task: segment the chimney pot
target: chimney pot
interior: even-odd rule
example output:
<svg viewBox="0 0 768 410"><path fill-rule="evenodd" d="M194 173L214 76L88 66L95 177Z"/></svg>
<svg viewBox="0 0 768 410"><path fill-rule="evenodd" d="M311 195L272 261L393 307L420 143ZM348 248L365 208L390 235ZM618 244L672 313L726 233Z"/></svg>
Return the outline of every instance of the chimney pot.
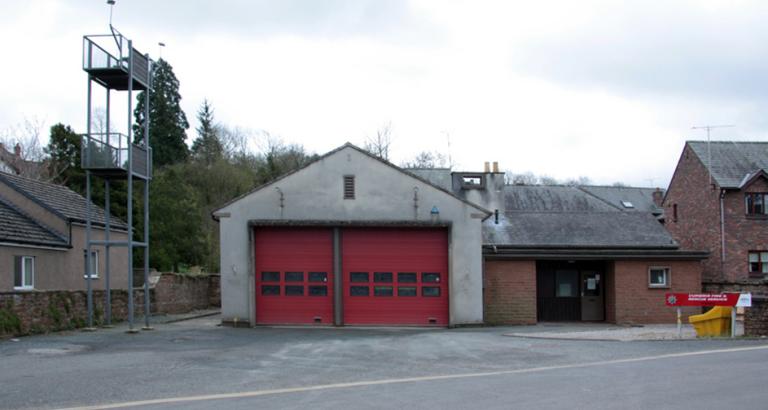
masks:
<svg viewBox="0 0 768 410"><path fill-rule="evenodd" d="M498 161L494 161L493 164L493 172L495 173L499 173Z"/></svg>
<svg viewBox="0 0 768 410"><path fill-rule="evenodd" d="M490 171L490 164L487 160L485 163L484 161L484 171L485 173L489 173Z"/></svg>

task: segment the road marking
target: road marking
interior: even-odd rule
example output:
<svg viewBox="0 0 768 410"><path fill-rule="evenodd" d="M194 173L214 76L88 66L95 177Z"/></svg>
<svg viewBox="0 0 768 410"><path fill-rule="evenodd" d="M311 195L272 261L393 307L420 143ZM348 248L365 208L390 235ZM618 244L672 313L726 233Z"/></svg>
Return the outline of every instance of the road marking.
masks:
<svg viewBox="0 0 768 410"><path fill-rule="evenodd" d="M379 385L458 379L530 373L564 369L593 367L617 364L706 355L768 349L768 345L723 349L678 353L622 359L576 364L549 366L488 372L413 377L329 384L321 385L230 393L179 397L136 401L67 408L59 410L89 410L108 409L188 402L244 398L280 394L305 392Z"/></svg>

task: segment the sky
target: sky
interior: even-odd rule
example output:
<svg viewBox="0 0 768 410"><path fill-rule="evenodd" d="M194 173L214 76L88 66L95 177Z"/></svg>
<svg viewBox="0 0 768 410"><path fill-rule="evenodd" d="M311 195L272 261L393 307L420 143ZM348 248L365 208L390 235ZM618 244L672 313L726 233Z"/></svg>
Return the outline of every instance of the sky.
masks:
<svg viewBox="0 0 768 410"><path fill-rule="evenodd" d="M195 137L196 113L205 98L213 105L218 122L249 130L253 149L264 147L264 132L321 154L348 142L360 145L389 123L392 135L391 160L397 165L423 151L439 152L452 160L455 170L478 171L485 161L498 161L501 169L565 179L586 176L595 184L621 183L666 188L686 140L706 140L706 132L692 126L729 124L735 127L712 129L712 140L768 140L768 23L768 2L739 0L642 1L340 0L163 0L116 0L112 23L142 51L169 61L179 81L182 104L190 123L188 144ZM87 75L82 71L82 35L109 33L109 8L103 0L27 1L0 0L0 54L5 57L0 69L4 81L0 101L0 130L9 130L30 119L49 126L61 122L85 132ZM116 93L111 97L118 126L127 119L127 97ZM104 95L94 92L95 105L103 105Z"/></svg>

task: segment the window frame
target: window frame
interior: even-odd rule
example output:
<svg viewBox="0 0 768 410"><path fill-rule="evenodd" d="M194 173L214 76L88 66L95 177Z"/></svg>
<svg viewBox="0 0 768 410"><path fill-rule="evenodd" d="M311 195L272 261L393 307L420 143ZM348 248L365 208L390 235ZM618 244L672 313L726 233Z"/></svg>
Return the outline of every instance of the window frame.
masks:
<svg viewBox="0 0 768 410"><path fill-rule="evenodd" d="M648 276L647 278L648 288L653 289L669 289L671 286L671 267L667 266L648 266ZM664 271L664 276L665 280L663 284L656 283L652 283L651 279L653 270L660 270Z"/></svg>
<svg viewBox="0 0 768 410"><path fill-rule="evenodd" d="M764 265L768 264L768 257L764 261L761 255L768 252L768 250L749 250L747 253L747 269L749 277L761 277L768 276L768 273L764 272ZM759 271L752 271L751 266L752 262L750 261L750 257L752 254L756 254L758 259L758 263Z"/></svg>
<svg viewBox="0 0 768 410"><path fill-rule="evenodd" d="M356 196L356 192L355 175L343 175L343 200L354 200Z"/></svg>
<svg viewBox="0 0 768 410"><path fill-rule="evenodd" d="M15 277L14 278L14 290L33 290L35 281L35 266L36 264L34 256L24 255L17 255L20 259L20 270L21 268L20 276L21 282L20 286L16 286ZM26 269L26 260L31 260L31 266L30 285L25 285Z"/></svg>
<svg viewBox="0 0 768 410"><path fill-rule="evenodd" d="M768 210L766 206L766 202L768 201L768 193L762 192L746 192L744 196L745 213L747 216L758 217L764 217L768 216ZM755 212L756 198L761 197L762 213Z"/></svg>
<svg viewBox="0 0 768 410"><path fill-rule="evenodd" d="M91 280L95 279L99 279L99 250L91 250L91 261L93 270L90 276ZM88 273L87 271L83 273L83 279L88 279ZM88 251L84 250L84 254Z"/></svg>

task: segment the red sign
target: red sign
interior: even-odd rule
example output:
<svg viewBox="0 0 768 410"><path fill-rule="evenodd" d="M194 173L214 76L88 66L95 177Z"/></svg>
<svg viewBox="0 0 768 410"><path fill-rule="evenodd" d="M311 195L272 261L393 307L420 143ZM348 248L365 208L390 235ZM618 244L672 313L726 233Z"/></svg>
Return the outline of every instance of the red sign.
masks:
<svg viewBox="0 0 768 410"><path fill-rule="evenodd" d="M707 294L668 293L665 296L665 302L667 306L728 306L732 307L736 305L740 295L739 293Z"/></svg>

